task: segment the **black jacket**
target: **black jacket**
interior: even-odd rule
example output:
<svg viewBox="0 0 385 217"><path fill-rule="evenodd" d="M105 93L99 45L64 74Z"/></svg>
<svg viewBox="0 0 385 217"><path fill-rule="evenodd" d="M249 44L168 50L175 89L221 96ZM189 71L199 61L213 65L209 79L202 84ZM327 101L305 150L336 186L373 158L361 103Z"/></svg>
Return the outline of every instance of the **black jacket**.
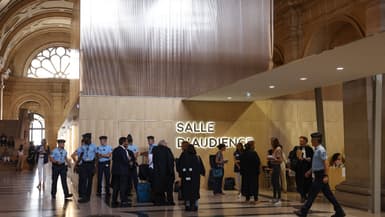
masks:
<svg viewBox="0 0 385 217"><path fill-rule="evenodd" d="M174 161L174 157L171 151L168 147L159 145L159 146L154 147L152 151L153 157L153 162L154 166L153 171L153 187L155 192L166 192L170 187L172 188L173 183L175 179L174 165L175 165Z"/></svg>
<svg viewBox="0 0 385 217"><path fill-rule="evenodd" d="M134 155L130 150L126 150L124 147L120 146L119 146L115 148L112 153L112 166L111 173L115 175L129 175L130 171L132 167L133 161L135 160L135 156ZM129 159L127 155L127 153L130 157L130 161Z"/></svg>
<svg viewBox="0 0 385 217"><path fill-rule="evenodd" d="M259 175L260 171L260 163L261 165L260 159L256 151L252 150L246 150L240 157L240 172L242 176L255 176Z"/></svg>
<svg viewBox="0 0 385 217"><path fill-rule="evenodd" d="M182 153L179 159L178 173L181 178L182 182L182 195L184 200L196 200L200 198L200 193L199 195L200 187L200 175L205 176L205 169L203 164L200 158L196 154L192 153L186 151Z"/></svg>
<svg viewBox="0 0 385 217"><path fill-rule="evenodd" d="M290 168L298 173L298 172L302 173L304 170L305 172L310 169L312 165L312 161L308 162L310 161L302 160L302 161L298 159L296 152L301 149L301 146L297 146L293 148L293 150L289 153L290 167ZM313 148L308 145L305 146L306 157L309 158L313 159L314 152Z"/></svg>

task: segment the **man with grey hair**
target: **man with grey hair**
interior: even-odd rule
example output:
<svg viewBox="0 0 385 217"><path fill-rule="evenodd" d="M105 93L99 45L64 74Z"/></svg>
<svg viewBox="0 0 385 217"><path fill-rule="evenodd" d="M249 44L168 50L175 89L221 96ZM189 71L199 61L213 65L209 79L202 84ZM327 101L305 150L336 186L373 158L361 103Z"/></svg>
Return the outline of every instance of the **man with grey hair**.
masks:
<svg viewBox="0 0 385 217"><path fill-rule="evenodd" d="M152 187L154 194L154 199L155 205L175 205L173 198L173 184L175 179L174 166L174 157L171 150L167 146L167 142L164 140L160 140L157 146L152 149L153 156L154 174L153 180ZM166 192L167 198L165 195Z"/></svg>

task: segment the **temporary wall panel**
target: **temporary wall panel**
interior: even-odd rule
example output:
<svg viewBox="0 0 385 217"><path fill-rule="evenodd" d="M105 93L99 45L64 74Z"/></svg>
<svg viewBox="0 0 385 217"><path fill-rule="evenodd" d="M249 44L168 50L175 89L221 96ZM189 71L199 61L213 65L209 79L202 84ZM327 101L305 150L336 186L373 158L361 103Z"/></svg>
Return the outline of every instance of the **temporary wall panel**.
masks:
<svg viewBox="0 0 385 217"><path fill-rule="evenodd" d="M268 65L271 47L271 0L81 0L81 51L82 67L81 82L83 95L149 96L168 96L189 97L236 81L267 69Z"/></svg>

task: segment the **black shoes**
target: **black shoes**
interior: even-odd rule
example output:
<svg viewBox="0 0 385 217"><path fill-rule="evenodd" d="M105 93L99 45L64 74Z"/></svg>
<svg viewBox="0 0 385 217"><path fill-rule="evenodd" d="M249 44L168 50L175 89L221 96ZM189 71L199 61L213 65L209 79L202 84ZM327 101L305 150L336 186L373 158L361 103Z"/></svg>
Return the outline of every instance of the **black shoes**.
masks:
<svg viewBox="0 0 385 217"><path fill-rule="evenodd" d="M119 206L119 203L117 202L111 202L111 208L115 208Z"/></svg>
<svg viewBox="0 0 385 217"><path fill-rule="evenodd" d="M189 211L194 212L198 211L198 207L196 206L191 206L193 207L189 206L185 206L185 211Z"/></svg>
<svg viewBox="0 0 385 217"><path fill-rule="evenodd" d="M120 207L131 207L132 205L130 203L126 202L121 202Z"/></svg>
<svg viewBox="0 0 385 217"><path fill-rule="evenodd" d="M298 210L293 212L295 213L293 214L295 214L300 217L306 217L306 215L302 214L302 212Z"/></svg>
<svg viewBox="0 0 385 217"><path fill-rule="evenodd" d="M88 198L82 198L78 200L78 203L86 203L90 201Z"/></svg>
<svg viewBox="0 0 385 217"><path fill-rule="evenodd" d="M72 193L68 193L70 194L65 195L65 199L70 198L74 195Z"/></svg>
<svg viewBox="0 0 385 217"><path fill-rule="evenodd" d="M101 197L101 193L97 192L99 193L96 193L96 195L97 197Z"/></svg>

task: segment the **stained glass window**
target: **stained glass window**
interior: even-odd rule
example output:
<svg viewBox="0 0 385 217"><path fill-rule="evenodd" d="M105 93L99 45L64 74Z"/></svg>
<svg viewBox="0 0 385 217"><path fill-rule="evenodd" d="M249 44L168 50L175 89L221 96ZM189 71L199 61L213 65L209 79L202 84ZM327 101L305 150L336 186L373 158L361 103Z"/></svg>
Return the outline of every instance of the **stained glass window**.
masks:
<svg viewBox="0 0 385 217"><path fill-rule="evenodd" d="M52 47L41 51L36 56L31 62L27 72L27 77L36 78L70 78L71 70L70 64L71 62L71 50L67 48L63 47Z"/></svg>

